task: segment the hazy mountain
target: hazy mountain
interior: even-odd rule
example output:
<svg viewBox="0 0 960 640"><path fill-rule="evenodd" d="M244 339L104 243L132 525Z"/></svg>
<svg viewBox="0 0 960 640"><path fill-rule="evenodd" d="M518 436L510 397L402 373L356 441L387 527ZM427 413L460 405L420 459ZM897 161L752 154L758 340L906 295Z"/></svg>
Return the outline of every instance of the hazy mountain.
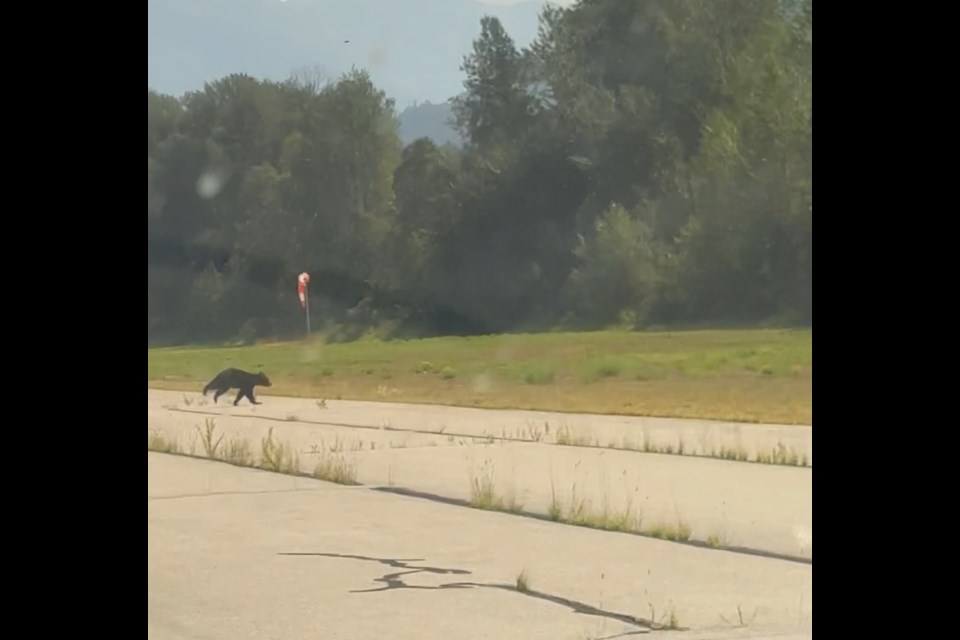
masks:
<svg viewBox="0 0 960 640"><path fill-rule="evenodd" d="M420 137L429 137L439 146L450 143L460 146L463 142L460 134L448 123L452 116L450 103L435 104L426 101L425 103L412 105L399 113L399 134L404 143L408 143Z"/></svg>
<svg viewBox="0 0 960 640"><path fill-rule="evenodd" d="M398 112L417 101L430 101L437 107L462 90L461 62L480 30L479 19L486 14L498 16L518 46L525 46L535 37L542 0L533 0L512 5L485 4L475 0L148 0L148 85L157 91L177 95L202 88L204 83L239 71L259 78L281 80L302 69L321 70L331 80L353 67L369 69L374 82L396 100ZM407 126L416 129L434 127L422 108Z"/></svg>

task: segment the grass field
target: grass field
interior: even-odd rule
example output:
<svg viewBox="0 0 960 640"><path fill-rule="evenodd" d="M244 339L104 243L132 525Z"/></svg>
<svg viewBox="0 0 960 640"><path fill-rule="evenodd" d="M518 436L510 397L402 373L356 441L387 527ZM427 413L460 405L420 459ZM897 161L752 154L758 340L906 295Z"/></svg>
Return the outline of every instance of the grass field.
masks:
<svg viewBox="0 0 960 640"><path fill-rule="evenodd" d="M257 393L320 398L434 403L467 406L699 418L812 425L812 330L719 330L715 331L555 333L384 341L369 339L329 345L319 336L307 341L213 348L164 348L148 350L148 385L154 388L197 391L221 369L231 366L267 372L274 384L270 390L258 389Z"/></svg>

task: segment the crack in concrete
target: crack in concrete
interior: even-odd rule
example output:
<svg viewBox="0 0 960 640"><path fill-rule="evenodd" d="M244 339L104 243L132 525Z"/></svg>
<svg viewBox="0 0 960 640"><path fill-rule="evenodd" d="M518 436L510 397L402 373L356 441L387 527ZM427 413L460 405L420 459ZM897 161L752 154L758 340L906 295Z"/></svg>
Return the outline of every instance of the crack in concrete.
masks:
<svg viewBox="0 0 960 640"><path fill-rule="evenodd" d="M712 460L723 462L745 464L767 464L754 461L732 459L700 453L669 453L658 451L648 451L635 448L613 447L600 444L580 443L563 443L506 436L468 434L455 432L408 428L387 427L372 425L326 421L304 420L292 420L270 416L252 414L232 415L226 416L218 412L172 407L162 407L166 410L186 413L237 418L247 418L279 422L375 431L390 431L394 432L470 439L476 441L470 444L482 444L497 441L524 444L538 444L550 446L606 450L647 455L667 455L682 458ZM805 465L780 465L770 464L766 466L783 466L787 468L808 469L812 471L812 463Z"/></svg>
<svg viewBox="0 0 960 640"><path fill-rule="evenodd" d="M283 552L278 554L284 556L300 556L358 560L368 562L373 562L404 570L385 574L373 581L384 583L383 587L349 591L353 593L370 593L401 589L432 590L485 588L503 590L567 607L577 614L601 617L616 620L642 628L644 633L653 630L666 630L670 628L654 621L622 613L606 610L578 601L560 596L530 589L522 590L513 585L502 583L452 582L434 586L410 585L403 581L404 576L420 573L428 573L442 575L471 575L470 571L462 569L433 567L429 566L410 566L410 562L424 562L424 559L401 559L379 558L360 555L317 552Z"/></svg>
<svg viewBox="0 0 960 640"><path fill-rule="evenodd" d="M666 540L637 531L613 531L566 522L557 522L547 515L528 511L515 511L511 512L494 510L492 512L571 526L576 526L606 533L619 533L653 539L658 539L672 543L723 552L727 552L812 565L812 558L741 546L712 546L705 541L693 540ZM443 504L474 509L468 500L440 495L397 486L373 486L358 484L350 485L335 483L319 479L305 472L283 473L288 476L313 480L327 484L334 484L340 489L368 490L421 499ZM168 452L163 455L171 455L235 466L226 461L182 452ZM320 491L319 487L315 489L304 489L268 491L262 493L305 491ZM282 473L269 470L246 467L267 473ZM257 492L239 492L239 494L252 493ZM197 494L197 497L210 494ZM324 489L333 488L325 485Z"/></svg>
<svg viewBox="0 0 960 640"><path fill-rule="evenodd" d="M812 558L740 546L712 546L705 541L693 540L664 540L651 535L635 531L613 531L567 522L558 522L548 515L526 511L518 511L510 512L494 510L489 510L494 513L503 513L514 516L571 526L578 526L584 528L607 533L619 533L653 539L657 539L674 544L689 546L723 552L727 552L812 565ZM394 486L369 487L371 490L425 500L460 507L475 508L465 499L455 498Z"/></svg>

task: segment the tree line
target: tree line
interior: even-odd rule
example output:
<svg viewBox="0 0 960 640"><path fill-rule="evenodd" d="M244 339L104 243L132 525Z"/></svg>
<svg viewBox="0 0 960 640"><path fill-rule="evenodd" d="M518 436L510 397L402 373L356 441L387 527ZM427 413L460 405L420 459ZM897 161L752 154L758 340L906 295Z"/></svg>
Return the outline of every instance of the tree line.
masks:
<svg viewBox="0 0 960 640"><path fill-rule="evenodd" d="M467 142L462 146L439 146L425 138L401 145L394 103L359 69L330 82L304 74L279 83L231 74L179 99L148 90L148 334L150 343L288 337L304 331L295 278L302 270L311 273L310 302L313 326L392 326L398 334L416 335L683 323L753 322L777 318L793 323L812 322L812 0L582 0L566 9L545 5L536 39L527 48L518 48L495 17L483 18L471 53L463 59L464 91L452 101L455 124Z"/></svg>

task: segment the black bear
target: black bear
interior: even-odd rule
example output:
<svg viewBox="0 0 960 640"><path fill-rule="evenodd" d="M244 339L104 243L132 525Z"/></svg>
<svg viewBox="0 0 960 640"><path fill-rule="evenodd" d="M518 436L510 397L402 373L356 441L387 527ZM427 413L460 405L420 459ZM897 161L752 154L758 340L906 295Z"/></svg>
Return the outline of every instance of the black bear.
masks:
<svg viewBox="0 0 960 640"><path fill-rule="evenodd" d="M269 387L273 385L264 372L252 373L234 368L229 368L222 371L204 387L203 392L204 397L211 390L215 390L214 402L216 403L219 397L231 389L239 389L234 405L238 404L241 398L247 397L252 404L262 404L255 400L253 390L255 386L262 386Z"/></svg>

